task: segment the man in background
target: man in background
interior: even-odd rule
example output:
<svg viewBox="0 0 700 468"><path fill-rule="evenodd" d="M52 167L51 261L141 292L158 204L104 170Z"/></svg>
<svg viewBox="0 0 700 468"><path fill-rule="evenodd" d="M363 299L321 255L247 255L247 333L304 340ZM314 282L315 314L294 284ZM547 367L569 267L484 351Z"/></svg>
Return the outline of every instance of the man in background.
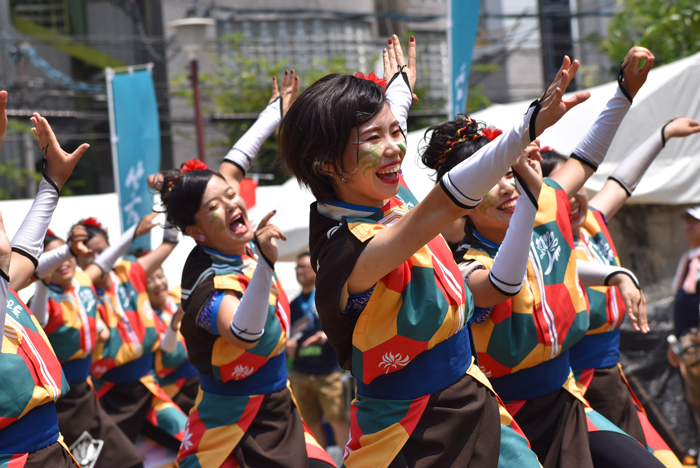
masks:
<svg viewBox="0 0 700 468"><path fill-rule="evenodd" d="M700 430L700 280L700 206L685 211L686 225L685 234L691 248L680 260L674 282L674 291L676 295L674 314L675 335L680 343L680 347L669 346L667 355L670 363L675 367L680 367L686 390L686 399L692 408L696 425Z"/></svg>
<svg viewBox="0 0 700 468"><path fill-rule="evenodd" d="M326 421L332 428L335 444L342 448L346 445L349 435L349 422L346 416L344 392L344 388L341 378L342 374L334 349L327 343L327 338L322 329L314 301L315 281L316 275L311 266L309 251L299 255L296 267L296 277L302 288L302 293L291 302L291 332L287 344L287 355L294 358L289 378L302 417L313 433L319 443L325 448L328 444L321 417L325 415Z"/></svg>

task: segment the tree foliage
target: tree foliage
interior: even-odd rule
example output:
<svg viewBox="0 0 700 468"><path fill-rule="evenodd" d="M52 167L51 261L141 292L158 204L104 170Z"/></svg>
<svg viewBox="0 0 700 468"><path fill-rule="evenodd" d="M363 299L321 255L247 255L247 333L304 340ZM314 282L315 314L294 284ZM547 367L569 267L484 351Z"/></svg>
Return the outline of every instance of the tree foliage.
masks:
<svg viewBox="0 0 700 468"><path fill-rule="evenodd" d="M655 54L657 63L669 63L700 51L700 0L624 0L622 10L616 14L609 24L609 37L601 43L612 59L620 63L631 46L636 45L647 47Z"/></svg>

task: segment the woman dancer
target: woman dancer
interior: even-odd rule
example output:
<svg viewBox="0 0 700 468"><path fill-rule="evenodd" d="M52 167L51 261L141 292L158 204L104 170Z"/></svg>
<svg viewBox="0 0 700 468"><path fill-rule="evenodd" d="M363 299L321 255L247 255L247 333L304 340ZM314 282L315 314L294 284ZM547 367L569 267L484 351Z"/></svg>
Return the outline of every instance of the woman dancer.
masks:
<svg viewBox="0 0 700 468"><path fill-rule="evenodd" d="M102 406L133 443L140 431L173 450L177 450L183 438L186 415L176 406L155 381L152 373L155 351L159 348L162 334L166 329L158 317L154 314L147 295L147 276L158 268L176 246L178 237L172 238L165 230L163 243L156 249L133 262L124 259L113 267L117 259L127 252L134 238L144 234L154 227L152 221L157 214L152 213L126 231L117 242L110 246L106 230L93 218L86 219L74 226L73 236L77 229L85 229L87 233L85 245L93 254L76 256L78 264L92 278L104 308L104 320L110 331L109 339L96 347L92 365L92 374L96 392ZM153 408L157 417L145 423Z"/></svg>
<svg viewBox="0 0 700 468"><path fill-rule="evenodd" d="M514 170L493 187L482 203L469 214L467 225L472 238L471 247L464 257L467 262L463 269L477 307L473 326L474 340L480 364L509 410L530 440L533 449L545 467L566 466L625 466L633 459L642 466L652 466L656 461L635 442L594 412L587 411L569 369L568 348L584 334L588 324L588 313L583 295L578 286L576 264L570 227L561 219L568 219L569 208L567 192L577 190L601 162L619 124L629 108L631 99L644 82L654 58L646 49L632 49L624 62L621 86L577 149L560 178L546 181L539 196L520 190L520 196L516 196L513 174L517 180L518 171ZM476 122L463 116L458 120L434 126L430 144L422 157L425 164L436 168L439 176L473 153L474 148L489 143ZM623 274L616 274L611 281L630 286L631 281ZM595 272L579 270L578 275L587 281L595 280ZM525 151L539 160L539 146L537 142ZM646 68L638 69L638 62L647 59ZM588 429L597 427L598 431L589 436Z"/></svg>
<svg viewBox="0 0 700 468"><path fill-rule="evenodd" d="M289 307L286 296L274 273L277 250L275 239L284 239L283 233L268 222L274 212L266 216L254 234L248 222L242 200L221 175L208 169L200 161L189 161L182 169L161 173L160 194L170 222L195 239L198 245L190 255L184 268L182 285L184 316L181 327L191 361L200 373L200 390L196 404L190 413L185 436L178 459L181 467L212 467L227 466L258 467L336 466L303 424L288 386L284 351L289 327ZM255 238L255 254L248 244Z"/></svg>
<svg viewBox="0 0 700 468"><path fill-rule="evenodd" d="M525 158L518 158L528 143L588 95L580 92L567 102L561 97L579 65L566 58L555 80L541 100L535 101L520 124L460 166L456 166L420 204L404 185L399 171L405 154L404 124L411 101L411 84L415 82L415 41L411 38L407 66L395 35L384 54L385 70L399 71L388 80L386 95L378 84L351 76L330 75L314 83L298 98L281 124L280 155L296 177L313 192L317 200L311 207L310 238L313 265L317 271L316 305L324 328L343 368L350 370L357 379L357 396L351 408L351 435L345 453L345 466L505 466L538 464L522 437L511 437L499 420L499 404L485 377L473 362L468 321L474 305L440 231L469 211L514 163L522 167L524 179L535 185L537 177Z"/></svg>
<svg viewBox="0 0 700 468"><path fill-rule="evenodd" d="M648 421L642 406L632 391L622 371L619 361L620 326L624 318L625 311L632 308L632 304L626 305L616 287L586 287L590 313L590 324L586 335L570 349L570 361L578 384L591 407L646 446L667 467L677 467L681 464ZM607 227L608 220L616 214L635 189L645 172L669 139L685 137L700 132L700 124L694 120L678 117L656 131L619 164L603 187L589 202L585 189L580 190L569 200L572 208L571 224L576 244L576 254L580 260L617 267L619 262L615 246ZM565 157L554 151L543 151L543 174L555 176L567 161ZM640 291L638 307L643 308L645 300ZM645 334L649 327L637 328Z"/></svg>
<svg viewBox="0 0 700 468"><path fill-rule="evenodd" d="M15 289L23 286L31 278L41 253L44 236L57 203L60 190L89 146L84 144L70 154L62 150L45 118L35 113L32 119L34 132L44 155L44 171L34 203L13 239L11 247L0 214L0 330L0 373L2 380L0 387L0 465L33 468L52 466L61 468L77 466L64 442L59 430L55 402L70 389L61 370L61 366L45 334L37 320L17 295ZM8 96L6 91L0 91L0 147L7 127L6 107Z"/></svg>
<svg viewBox="0 0 700 468"><path fill-rule="evenodd" d="M143 457L132 443L100 406L89 381L92 358L92 353L98 342L103 343L109 339L109 330L101 319L103 311L91 278L87 273L77 270L74 253L88 254L87 249L83 243L88 236L84 228L72 234L70 246L50 231L46 233L44 252L40 258L35 275L38 279L31 304L35 316L44 329L60 362L70 390L56 402L59 426L67 445L72 446L86 431L90 436L86 443L102 442L98 449L80 454L81 464L86 465L94 462L94 467L135 467L142 466Z"/></svg>

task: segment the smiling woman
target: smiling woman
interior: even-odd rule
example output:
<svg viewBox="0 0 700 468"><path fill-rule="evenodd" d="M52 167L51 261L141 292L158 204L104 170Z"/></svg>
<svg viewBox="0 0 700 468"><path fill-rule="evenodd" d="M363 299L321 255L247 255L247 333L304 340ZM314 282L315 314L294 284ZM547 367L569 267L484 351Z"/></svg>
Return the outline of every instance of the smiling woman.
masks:
<svg viewBox="0 0 700 468"><path fill-rule="evenodd" d="M285 351L290 321L287 297L274 272L278 254L276 240L285 240L284 234L269 222L275 212L269 213L254 232L248 221L245 202L221 174L189 160L182 169L161 173L156 184L169 221L194 239L197 245L189 256L183 271L182 292L183 319L181 327L190 361L200 374L200 392L191 411L178 459L181 467L217 467L232 464L242 467L265 466L321 468L335 466L303 424L287 382ZM224 442L212 435L225 427L229 433Z"/></svg>

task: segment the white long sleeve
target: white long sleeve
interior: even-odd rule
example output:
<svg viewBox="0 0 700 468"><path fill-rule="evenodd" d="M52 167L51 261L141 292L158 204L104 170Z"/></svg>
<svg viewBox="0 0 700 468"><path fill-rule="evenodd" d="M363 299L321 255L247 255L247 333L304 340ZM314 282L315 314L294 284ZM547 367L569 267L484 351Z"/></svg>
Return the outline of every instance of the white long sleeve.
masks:
<svg viewBox="0 0 700 468"><path fill-rule="evenodd" d="M38 259L43 251L43 244L44 238L59 198L59 194L56 188L43 177L38 187L38 192L30 209L17 232L12 240L12 250L29 258L33 262L35 266L38 265Z"/></svg>
<svg viewBox="0 0 700 468"><path fill-rule="evenodd" d="M136 223L123 233L119 240L101 253L93 262L96 265L102 270L103 275L111 271L116 261L128 251L133 242L135 233L139 223Z"/></svg>
<svg viewBox="0 0 700 468"><path fill-rule="evenodd" d="M526 273L529 255L529 249L532 237L537 209L528 196L520 189L521 193L517 199L516 207L504 239L498 250L489 274L489 279L491 283L498 291L507 296L515 296L521 290L523 279Z"/></svg>
<svg viewBox="0 0 700 468"><path fill-rule="evenodd" d="M581 260L576 261L577 271L582 284L586 287L607 286L611 277L616 274L624 274L630 277L639 290L640 288L639 281L631 271L625 268L617 266L601 264L596 262L592 262Z"/></svg>
<svg viewBox="0 0 700 468"><path fill-rule="evenodd" d="M443 176L440 181L440 185L454 203L463 208L468 209L475 207L481 200L484 195L489 192L508 171L534 137L534 129L536 114L540 105L532 105L518 125L502 134L490 143L484 146L473 155L456 166Z"/></svg>
<svg viewBox="0 0 700 468"><path fill-rule="evenodd" d="M409 110L412 104L412 91L407 76L405 72L397 72L391 79L387 85L385 93L387 103L392 113L399 123L399 125L404 134L407 135L407 119Z"/></svg>
<svg viewBox="0 0 700 468"><path fill-rule="evenodd" d="M42 327L42 328L46 326L48 322L48 297L49 287L42 281L37 281L35 284L35 292L31 304L31 310L34 315Z"/></svg>
<svg viewBox="0 0 700 468"><path fill-rule="evenodd" d="M5 320L6 316L7 303L9 292L9 278L5 272L0 271L0 352L2 349L2 345L4 337Z"/></svg>
<svg viewBox="0 0 700 468"><path fill-rule="evenodd" d="M260 339L264 333L264 326L267 319L269 304L269 298L274 270L258 251L258 261L252 278L233 316L230 327L233 334L238 338L246 342L254 342Z"/></svg>
<svg viewBox="0 0 700 468"><path fill-rule="evenodd" d="M60 247L41 254L35 273L35 276L40 279L43 279L49 276L64 262L72 257L72 253L68 244L65 244Z"/></svg>
<svg viewBox="0 0 700 468"><path fill-rule="evenodd" d="M268 105L260 114L257 120L239 140L234 145L223 160L234 164L240 168L244 174L248 172L263 143L265 142L279 125L282 119L282 98L280 97Z"/></svg>
<svg viewBox="0 0 700 468"><path fill-rule="evenodd" d="M596 170L603 161L618 129L620 124L631 107L631 103L625 96L618 86L614 95L608 102L606 106L581 140L572 154L571 157L580 161Z"/></svg>
<svg viewBox="0 0 700 468"><path fill-rule="evenodd" d="M664 131L667 124L654 132L619 164L609 177L621 185L630 197L642 178L649 167L664 147L665 143Z"/></svg>

